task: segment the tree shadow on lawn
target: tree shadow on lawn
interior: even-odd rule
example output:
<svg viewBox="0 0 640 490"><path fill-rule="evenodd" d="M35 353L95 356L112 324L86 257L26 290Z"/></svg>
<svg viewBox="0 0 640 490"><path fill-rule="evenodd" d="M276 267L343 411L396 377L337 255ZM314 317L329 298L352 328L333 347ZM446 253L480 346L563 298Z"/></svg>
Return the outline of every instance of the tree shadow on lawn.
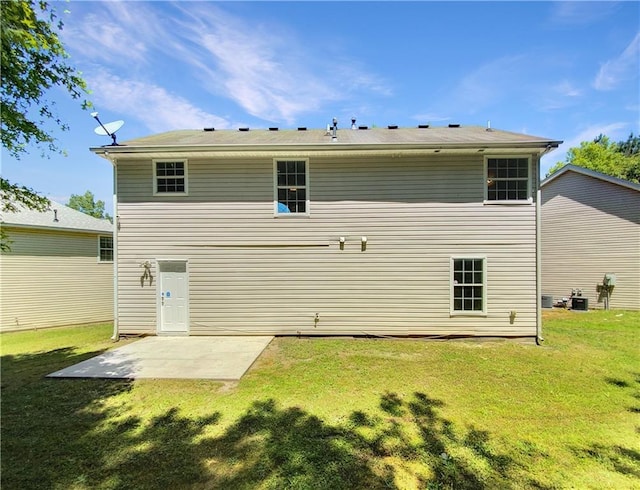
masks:
<svg viewBox="0 0 640 490"><path fill-rule="evenodd" d="M45 375L103 353L99 351L77 354L74 348L68 347L45 352L3 356L0 360L2 375L1 423L2 437L0 445L2 470L0 484L1 488L53 488L67 485L65 467L75 466L74 473L86 462L84 457L76 452L77 442L82 440L110 415L101 406L106 399L129 390L130 382L89 379L46 379Z"/></svg>
<svg viewBox="0 0 640 490"><path fill-rule="evenodd" d="M607 446L600 444L593 444L585 448L574 448L573 451L580 457L587 457L601 464L611 468L618 473L635 478L640 478L640 452L620 445L615 445ZM634 400L636 404L625 408L632 413L640 413L640 408L637 404L640 399L640 373L635 372L630 374L634 381L628 381L623 378L604 377L604 381L608 384L624 390L627 395ZM640 428L636 428L636 432L640 432Z"/></svg>
<svg viewBox="0 0 640 490"><path fill-rule="evenodd" d="M76 355L72 349L60 349L49 352L2 358L2 489L77 488L151 489L166 488L244 488L357 489L398 488L399 477L408 486L427 488L511 488L515 480L530 488L545 488L541 483L526 478L526 470L513 456L493 451L489 433L472 427L461 432L438 413L444 403L420 392L404 398L394 393L385 393L373 415L358 411L352 413L344 423L332 425L298 407L281 407L272 399L256 401L228 427L220 428L221 414L214 410L205 417L186 417L173 408L150 420L144 420L131 412L125 396L121 401L115 398L131 389L131 381L84 379L47 379L46 374L97 354ZM545 456L530 447L527 457L536 458ZM222 433L212 437L212 430Z"/></svg>
<svg viewBox="0 0 640 490"><path fill-rule="evenodd" d="M405 398L393 393L384 393L373 415L356 411L345 422L332 425L298 407L281 407L272 399L256 401L228 427L220 428L221 416L216 410L204 417L186 417L173 408L148 421L131 412L126 397L116 398L132 389L131 381L86 379L48 379L44 375L94 356L95 352L78 355L71 349L59 349L52 352L2 357L2 489L58 488L147 489L170 488L231 488L370 489L415 486L425 488L510 488L516 471L529 488L544 488L540 483L523 479L520 466L511 456L492 451L489 433L471 427L456 437L454 425L437 413L444 403L419 392Z"/></svg>

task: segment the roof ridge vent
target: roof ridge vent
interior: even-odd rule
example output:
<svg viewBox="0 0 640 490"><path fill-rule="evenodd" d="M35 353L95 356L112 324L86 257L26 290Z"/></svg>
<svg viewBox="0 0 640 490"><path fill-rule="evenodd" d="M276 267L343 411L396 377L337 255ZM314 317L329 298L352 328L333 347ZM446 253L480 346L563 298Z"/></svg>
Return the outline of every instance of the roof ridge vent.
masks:
<svg viewBox="0 0 640 490"><path fill-rule="evenodd" d="M307 129L307 127L298 127L297 130L300 131L306 131Z"/></svg>
<svg viewBox="0 0 640 490"><path fill-rule="evenodd" d="M280 129L277 127L269 127L268 130L271 131L277 131Z"/></svg>
<svg viewBox="0 0 640 490"><path fill-rule="evenodd" d="M237 129L240 131L243 132L247 132L251 129L248 127L241 127Z"/></svg>
<svg viewBox="0 0 640 490"><path fill-rule="evenodd" d="M421 124L417 126L419 127L417 128L421 129L425 129L429 128L429 124Z"/></svg>
<svg viewBox="0 0 640 490"><path fill-rule="evenodd" d="M388 129L398 129L398 126L396 125L388 125Z"/></svg>
<svg viewBox="0 0 640 490"><path fill-rule="evenodd" d="M368 126L364 125L358 126L358 129L361 130L365 130L369 129Z"/></svg>
<svg viewBox="0 0 640 490"><path fill-rule="evenodd" d="M460 124L449 124L448 127L451 128L460 128Z"/></svg>
<svg viewBox="0 0 640 490"><path fill-rule="evenodd" d="M213 127L206 127L205 126L204 131L207 132L215 131L215 128Z"/></svg>

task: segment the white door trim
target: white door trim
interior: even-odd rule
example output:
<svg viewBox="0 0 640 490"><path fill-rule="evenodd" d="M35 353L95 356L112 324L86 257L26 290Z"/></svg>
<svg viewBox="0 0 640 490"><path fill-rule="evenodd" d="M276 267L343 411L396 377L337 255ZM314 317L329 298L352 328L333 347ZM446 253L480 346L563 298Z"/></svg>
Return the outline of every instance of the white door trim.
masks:
<svg viewBox="0 0 640 490"><path fill-rule="evenodd" d="M161 259L156 259L158 278L156 282L156 300L157 324L156 331L157 335L190 335L190 311L189 307L190 303L189 288L189 263L187 259L181 258L163 258ZM184 264L184 272L180 271L184 276L184 329L174 330L166 330L163 326L163 308L166 291L163 291L163 275L168 273L162 271L163 265L171 263L175 263ZM176 272L169 272L174 274Z"/></svg>

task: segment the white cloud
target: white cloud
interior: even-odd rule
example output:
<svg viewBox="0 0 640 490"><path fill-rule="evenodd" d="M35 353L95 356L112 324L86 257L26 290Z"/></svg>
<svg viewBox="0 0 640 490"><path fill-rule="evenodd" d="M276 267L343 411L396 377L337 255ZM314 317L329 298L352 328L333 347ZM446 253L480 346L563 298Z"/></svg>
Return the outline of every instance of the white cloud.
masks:
<svg viewBox="0 0 640 490"><path fill-rule="evenodd" d="M553 89L556 93L564 97L578 97L582 95L583 91L579 89L574 86L567 80L563 80L563 81L555 85Z"/></svg>
<svg viewBox="0 0 640 490"><path fill-rule="evenodd" d="M570 25L588 25L594 23L600 22L609 15L615 12L618 7L617 2L612 1L608 2L590 1L563 1L563 2L554 2L551 17L551 22L555 24Z"/></svg>
<svg viewBox="0 0 640 490"><path fill-rule="evenodd" d="M149 15L140 4L133 2L105 2L99 5L99 10L91 11L82 17L80 22L69 22L62 32L63 39L69 50L95 63L99 62L120 65L128 65L145 62L149 53L149 41L152 47L156 28ZM72 11L71 16L82 15L82 5L77 5L77 11Z"/></svg>
<svg viewBox="0 0 640 490"><path fill-rule="evenodd" d="M638 32L635 37L622 53L617 57L606 62L602 65L593 83L594 88L598 90L612 90L623 81L632 80L638 77L638 73L640 69L640 32Z"/></svg>
<svg viewBox="0 0 640 490"><path fill-rule="evenodd" d="M95 66L108 66L111 73L117 68L122 82L133 86L118 89L122 92L136 93L147 100L154 92L157 98L167 100L167 93L160 94L162 80L159 76L156 85L149 94L140 88L139 82L128 82L139 78L138 72L158 69L157 59L170 60L183 78L188 79L195 101L202 91L233 101L253 116L270 121L283 121L291 125L303 114L319 110L326 104L374 95L389 96L391 91L384 79L370 72L355 60L325 56L325 45L312 45L302 32L293 31L287 25L275 25L272 21L260 23L231 15L214 4L201 2L176 3L152 2L94 2L78 4L79 21L67 31L67 42L72 52L88 60ZM85 77L96 83L100 79L85 69ZM190 107L185 113L193 115L196 111ZM150 130L160 124L155 119Z"/></svg>
<svg viewBox="0 0 640 490"><path fill-rule="evenodd" d="M181 9L186 20L180 21L179 33L166 41L167 50L177 54L197 72L203 86L211 92L231 98L251 115L267 120L284 121L291 125L301 114L319 109L326 103L346 99L354 94L365 92L389 95L390 90L382 79L360 67L352 60L325 60L321 49L299 39L297 34L282 26L253 24L228 14L207 4L205 9L192 3Z"/></svg>
<svg viewBox="0 0 640 490"><path fill-rule="evenodd" d="M615 140L622 135L622 130L628 127L628 124L623 122L614 122L614 123L595 125L589 126L581 131L569 140L565 141L563 145L560 148L568 149L574 147L578 147L582 142L595 140L593 139L602 134L607 136L611 139Z"/></svg>
<svg viewBox="0 0 640 490"><path fill-rule="evenodd" d="M222 129L231 127L230 123L225 119L200 109L181 96L170 93L162 87L137 80L126 80L105 71L101 71L87 80L94 92L93 99L97 106L106 108L114 112L125 114L143 122L151 131L158 132L179 129L197 129L211 126Z"/></svg>
<svg viewBox="0 0 640 490"><path fill-rule="evenodd" d="M566 79L550 87L541 87L538 94L536 92L536 100L535 104L542 110L549 111L563 109L577 103L580 98L584 95L584 91L575 86Z"/></svg>
<svg viewBox="0 0 640 490"><path fill-rule="evenodd" d="M524 55L514 55L502 57L486 63L468 74L451 90L451 99L448 105L450 112L459 112L469 114L474 114L484 109L510 97L516 92L523 90L530 71L530 63Z"/></svg>

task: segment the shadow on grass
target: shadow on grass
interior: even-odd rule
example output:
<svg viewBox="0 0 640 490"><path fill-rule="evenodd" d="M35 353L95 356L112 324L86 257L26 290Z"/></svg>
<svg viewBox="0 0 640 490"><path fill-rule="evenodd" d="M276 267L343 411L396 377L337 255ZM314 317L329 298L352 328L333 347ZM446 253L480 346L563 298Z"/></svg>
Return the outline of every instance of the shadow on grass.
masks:
<svg viewBox="0 0 640 490"><path fill-rule="evenodd" d="M281 407L272 399L255 402L226 427L219 426L222 417L215 411L204 417L185 417L174 407L152 420L142 420L129 410L125 394L131 389L130 381L83 379L47 379L46 374L81 361L98 353L76 355L72 349L58 349L50 352L2 358L2 489L59 488L151 489L164 488L267 488L360 489L397 488L401 478L404 486L424 488L511 488L515 480L527 488L545 488L541 483L527 479L521 463L512 456L495 450L489 433L472 427L460 431L438 413L444 403L421 392L404 398L393 392L382 394L378 408L372 413L354 412L341 424L330 424L298 407ZM527 458L545 457L530 444L519 456Z"/></svg>
<svg viewBox="0 0 640 490"><path fill-rule="evenodd" d="M640 478L640 452L618 445L607 446L599 444L594 444L585 448L577 448L573 451L581 457L587 457L598 462L600 464L611 468L618 473L636 478ZM605 383L623 389L629 396L635 400L640 400L640 393L638 389L640 386L640 373L631 373L635 381L630 382L624 379L608 377L604 378ZM631 406L626 409L633 413L640 413L640 407L636 406ZM640 427L635 430L640 433Z"/></svg>

